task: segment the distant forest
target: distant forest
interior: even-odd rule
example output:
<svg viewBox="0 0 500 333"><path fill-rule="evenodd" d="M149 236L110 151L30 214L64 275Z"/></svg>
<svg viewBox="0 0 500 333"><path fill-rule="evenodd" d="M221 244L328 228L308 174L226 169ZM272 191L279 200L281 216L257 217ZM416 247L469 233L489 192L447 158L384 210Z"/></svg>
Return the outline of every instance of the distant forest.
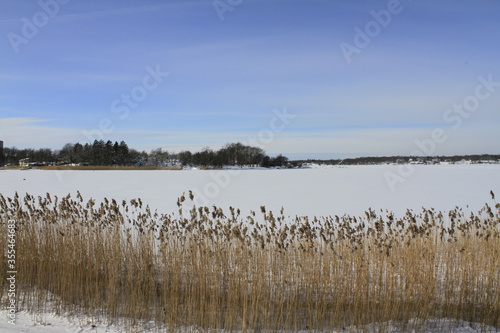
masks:
<svg viewBox="0 0 500 333"><path fill-rule="evenodd" d="M44 165L60 165L71 164L97 166L144 166L155 167L178 166L198 166L210 168L219 168L223 166L250 166L273 167L298 167L306 163L311 163L337 165L349 165L394 164L416 163L421 164L434 164L444 162L456 163L465 160L475 163L489 162L500 163L500 155L479 154L475 155L433 156L396 156L364 157L340 159L320 160L314 159L290 161L286 156L280 155L273 157L268 156L262 148L245 145L241 143L229 143L218 150L213 150L207 147L198 152L184 151L177 153L169 152L161 148L155 149L149 152L130 149L124 141L118 142L95 140L93 144L67 143L61 150L41 149L30 149L4 148L4 160L7 165L18 165L21 160L26 159L31 166Z"/></svg>
<svg viewBox="0 0 500 333"><path fill-rule="evenodd" d="M289 165L289 159L281 154L275 157L268 156L263 149L244 145L240 143L229 143L220 149L215 151L207 147L198 152L182 151L178 153L171 153L161 148L155 149L149 152L130 149L124 141L118 142L95 140L93 144L67 143L61 150L41 149L30 149L4 148L5 164L10 165L18 165L21 160L29 158L30 165L78 164L82 165L105 166L153 166L160 167L176 165L189 165L207 167L257 165L263 167L285 167Z"/></svg>
<svg viewBox="0 0 500 333"><path fill-rule="evenodd" d="M305 163L312 163L334 165L370 165L391 163L392 164L404 164L408 163L431 164L445 162L454 163L459 162L464 160L474 162L472 163L491 162L500 163L500 155L480 154L474 155L465 155L443 156L392 156L370 157L364 157L340 159L320 160L313 159L293 161L300 164Z"/></svg>

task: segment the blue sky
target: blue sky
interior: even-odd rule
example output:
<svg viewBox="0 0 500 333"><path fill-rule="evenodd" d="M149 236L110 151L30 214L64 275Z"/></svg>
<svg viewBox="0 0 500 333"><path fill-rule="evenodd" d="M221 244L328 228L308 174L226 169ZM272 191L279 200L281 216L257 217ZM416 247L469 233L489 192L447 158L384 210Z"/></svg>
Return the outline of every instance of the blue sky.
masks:
<svg viewBox="0 0 500 333"><path fill-rule="evenodd" d="M376 155L444 155L500 152L500 57L500 1L428 0L353 1L341 0L171 0L108 0L104 1L58 0L23 1L5 0L0 11L0 138L6 146L59 149L66 143L86 142L101 138L114 141L125 140L132 148L148 150L161 147L170 151L197 150L207 146L217 149L227 142L257 143L270 154L283 153L292 158L323 158Z"/></svg>

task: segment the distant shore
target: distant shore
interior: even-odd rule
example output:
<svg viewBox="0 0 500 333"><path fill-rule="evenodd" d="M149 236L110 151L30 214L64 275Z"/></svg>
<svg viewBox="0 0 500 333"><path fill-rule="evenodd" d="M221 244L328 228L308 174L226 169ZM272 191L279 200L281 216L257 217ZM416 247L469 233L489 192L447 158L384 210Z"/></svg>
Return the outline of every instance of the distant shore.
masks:
<svg viewBox="0 0 500 333"><path fill-rule="evenodd" d="M60 171L69 170L79 170L86 171L84 170L92 171L97 170L101 171L106 170L182 170L182 167L163 167L141 166L77 166L64 165L60 166L40 166L25 168L27 167L13 166L8 166L4 169L11 170L26 170L30 169L41 170L62 170Z"/></svg>

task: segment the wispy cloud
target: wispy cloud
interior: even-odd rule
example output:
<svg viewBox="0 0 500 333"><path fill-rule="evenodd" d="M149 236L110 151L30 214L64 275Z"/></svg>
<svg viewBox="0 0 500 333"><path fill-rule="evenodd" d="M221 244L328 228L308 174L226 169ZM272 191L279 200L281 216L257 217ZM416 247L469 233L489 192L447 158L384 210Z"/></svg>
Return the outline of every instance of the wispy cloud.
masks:
<svg viewBox="0 0 500 333"><path fill-rule="evenodd" d="M171 6L167 4L168 5L149 6L145 6L113 9L111 10L106 10L83 13L67 14L58 16L58 20L71 21L82 20L86 20L98 18L103 18L113 16L119 16L128 15L161 10Z"/></svg>
<svg viewBox="0 0 500 333"><path fill-rule="evenodd" d="M118 16L133 15L140 13L154 12L166 9L177 9L194 5L206 5L206 2L200 1L184 1L180 2L174 2L166 4L156 5L150 5L130 7L118 8L82 13L74 13L57 15L54 19L62 21L71 21L90 20L98 18L114 17ZM13 23L22 22L22 17L17 18L8 18L0 19L0 23ZM42 9L39 7L33 9L40 10Z"/></svg>
<svg viewBox="0 0 500 333"><path fill-rule="evenodd" d="M441 145L444 154L467 149L486 147L496 153L492 143L499 142L498 134L486 127L499 121L500 90L496 85L500 78L496 59L500 46L491 40L492 32L498 31L498 2L489 0L482 6L448 0L437 3L430 1L405 3L405 11L393 19L348 65L338 47L339 41L355 39L354 25L364 29L372 10L382 10L387 5L362 2L315 1L314 5L300 1L246 1L226 13L228 19L221 22L211 0L109 0L104 1L70 1L33 37L21 18L32 19L34 14L42 10L38 2L9 1L0 14L0 31L4 37L11 31L29 38L29 45L22 42L23 52L5 54L0 66L2 128L0 135L7 145L59 148L67 142L85 142L84 130L90 131L110 119L115 129L105 135L105 140L124 140L136 149L166 148L175 149L214 146L244 139L268 124L272 108L285 106L298 117L266 150L293 154L302 152L372 154L409 154L415 139L428 137L430 129L450 126L442 120L444 112L473 93L479 76L492 75L495 93L467 118L446 144ZM154 80L144 81L147 67L156 65L172 74L153 90L145 90L144 85L154 85ZM131 111L126 120L121 118L124 110Z"/></svg>
<svg viewBox="0 0 500 333"><path fill-rule="evenodd" d="M39 148L48 147L52 148L59 147L60 149L61 142L71 142L78 137L78 131L66 128L50 126L51 120L31 117L27 117L23 118L0 118L0 135L5 146L10 147L15 145L21 148L29 147L30 148Z"/></svg>
<svg viewBox="0 0 500 333"><path fill-rule="evenodd" d="M56 72L58 71L51 72L49 76L45 73L34 73L28 71L24 73L7 73L9 72L0 73L0 80L3 80L13 82L26 82L28 83L41 82L49 84L56 83L65 85L86 84L90 82L100 83L105 82L117 82L121 83L128 82L136 82L138 78L126 73L114 73L108 72L104 73L96 71L94 72L90 71L86 72Z"/></svg>

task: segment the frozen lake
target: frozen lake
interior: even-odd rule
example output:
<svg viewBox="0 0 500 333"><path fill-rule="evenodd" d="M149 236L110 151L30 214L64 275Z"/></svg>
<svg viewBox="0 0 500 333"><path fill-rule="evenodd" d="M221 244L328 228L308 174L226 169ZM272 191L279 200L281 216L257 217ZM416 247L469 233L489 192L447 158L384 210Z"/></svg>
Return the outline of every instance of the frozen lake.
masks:
<svg viewBox="0 0 500 333"><path fill-rule="evenodd" d="M493 203L489 193L492 189L500 198L500 164L461 165L414 165L412 173L403 167L394 165L333 167L329 168L274 170L214 170L210 171L194 170L172 171L82 171L0 170L0 192L5 196L12 196L16 190L20 194L44 195L48 192L60 196L71 194L74 198L78 189L86 200L92 197L99 200L106 197L118 200L138 198L163 214L177 211L176 200L182 193L193 189L197 198L197 204L222 206L225 210L231 205L242 210L244 216L251 210L257 210L263 205L277 213L284 206L285 215L361 215L367 208L392 210L398 215L404 214L406 208L420 211L422 206L446 211L458 206L476 211L486 203Z"/></svg>

